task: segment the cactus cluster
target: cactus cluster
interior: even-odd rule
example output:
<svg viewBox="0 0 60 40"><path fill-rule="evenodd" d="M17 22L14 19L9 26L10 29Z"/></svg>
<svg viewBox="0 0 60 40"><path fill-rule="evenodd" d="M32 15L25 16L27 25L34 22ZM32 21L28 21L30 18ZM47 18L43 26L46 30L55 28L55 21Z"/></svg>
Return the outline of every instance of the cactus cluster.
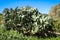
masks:
<svg viewBox="0 0 60 40"><path fill-rule="evenodd" d="M25 34L28 34L26 33L31 34L37 34L37 33L42 35L47 36L49 31L53 31L52 27L53 25L53 20L48 16L43 15L39 12L37 8L26 7L22 7L19 9L18 7L14 9L11 8L11 9L6 8L4 11L5 19L5 25L6 29L10 30L11 29L16 30Z"/></svg>

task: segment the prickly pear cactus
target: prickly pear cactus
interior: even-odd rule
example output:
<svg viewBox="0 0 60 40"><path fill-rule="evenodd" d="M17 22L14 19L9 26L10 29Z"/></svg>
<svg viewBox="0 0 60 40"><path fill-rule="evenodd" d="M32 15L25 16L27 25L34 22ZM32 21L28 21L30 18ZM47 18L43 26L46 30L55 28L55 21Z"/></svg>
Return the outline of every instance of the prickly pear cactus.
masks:
<svg viewBox="0 0 60 40"><path fill-rule="evenodd" d="M24 34L28 33L29 34L34 34L38 33L43 35L44 34L45 36L45 32L47 34L46 32L54 30L52 29L53 23L53 22L51 18L47 16L41 14L37 9L38 8L25 7L20 8L20 10L18 7L14 9L10 8L12 9L6 9L4 10L5 16L5 26L8 30L12 29L17 30L24 33Z"/></svg>

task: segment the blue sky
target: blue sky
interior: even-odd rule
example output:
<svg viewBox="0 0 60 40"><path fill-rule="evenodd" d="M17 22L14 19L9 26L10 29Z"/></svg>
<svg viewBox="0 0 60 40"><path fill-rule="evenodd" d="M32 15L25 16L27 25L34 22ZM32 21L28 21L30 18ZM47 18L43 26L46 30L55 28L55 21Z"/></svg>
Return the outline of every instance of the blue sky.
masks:
<svg viewBox="0 0 60 40"><path fill-rule="evenodd" d="M29 6L33 7L38 8L38 10L42 13L49 13L49 9L50 10L52 6L57 5L60 1L60 0L0 0L0 11L1 13L4 9L5 8L16 8L17 6L20 7L29 5Z"/></svg>

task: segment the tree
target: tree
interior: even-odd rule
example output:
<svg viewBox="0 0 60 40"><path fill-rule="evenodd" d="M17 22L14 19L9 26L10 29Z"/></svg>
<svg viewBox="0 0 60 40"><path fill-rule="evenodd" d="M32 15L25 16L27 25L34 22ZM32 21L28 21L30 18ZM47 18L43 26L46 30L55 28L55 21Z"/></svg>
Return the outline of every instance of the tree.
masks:
<svg viewBox="0 0 60 40"><path fill-rule="evenodd" d="M57 5L52 7L50 11L50 14L49 15L53 18L59 18L60 16L60 4Z"/></svg>

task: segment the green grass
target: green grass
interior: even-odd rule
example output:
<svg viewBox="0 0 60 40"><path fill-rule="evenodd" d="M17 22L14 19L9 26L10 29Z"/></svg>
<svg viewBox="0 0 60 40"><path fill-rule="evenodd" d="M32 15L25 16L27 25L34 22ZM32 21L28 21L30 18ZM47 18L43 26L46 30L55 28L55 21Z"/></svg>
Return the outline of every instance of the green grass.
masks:
<svg viewBox="0 0 60 40"><path fill-rule="evenodd" d="M4 27L4 25L0 25L0 40L60 40L60 36L56 37L52 37L44 38L33 36L24 36L22 33L18 34L20 33L15 30L13 30L7 31Z"/></svg>

